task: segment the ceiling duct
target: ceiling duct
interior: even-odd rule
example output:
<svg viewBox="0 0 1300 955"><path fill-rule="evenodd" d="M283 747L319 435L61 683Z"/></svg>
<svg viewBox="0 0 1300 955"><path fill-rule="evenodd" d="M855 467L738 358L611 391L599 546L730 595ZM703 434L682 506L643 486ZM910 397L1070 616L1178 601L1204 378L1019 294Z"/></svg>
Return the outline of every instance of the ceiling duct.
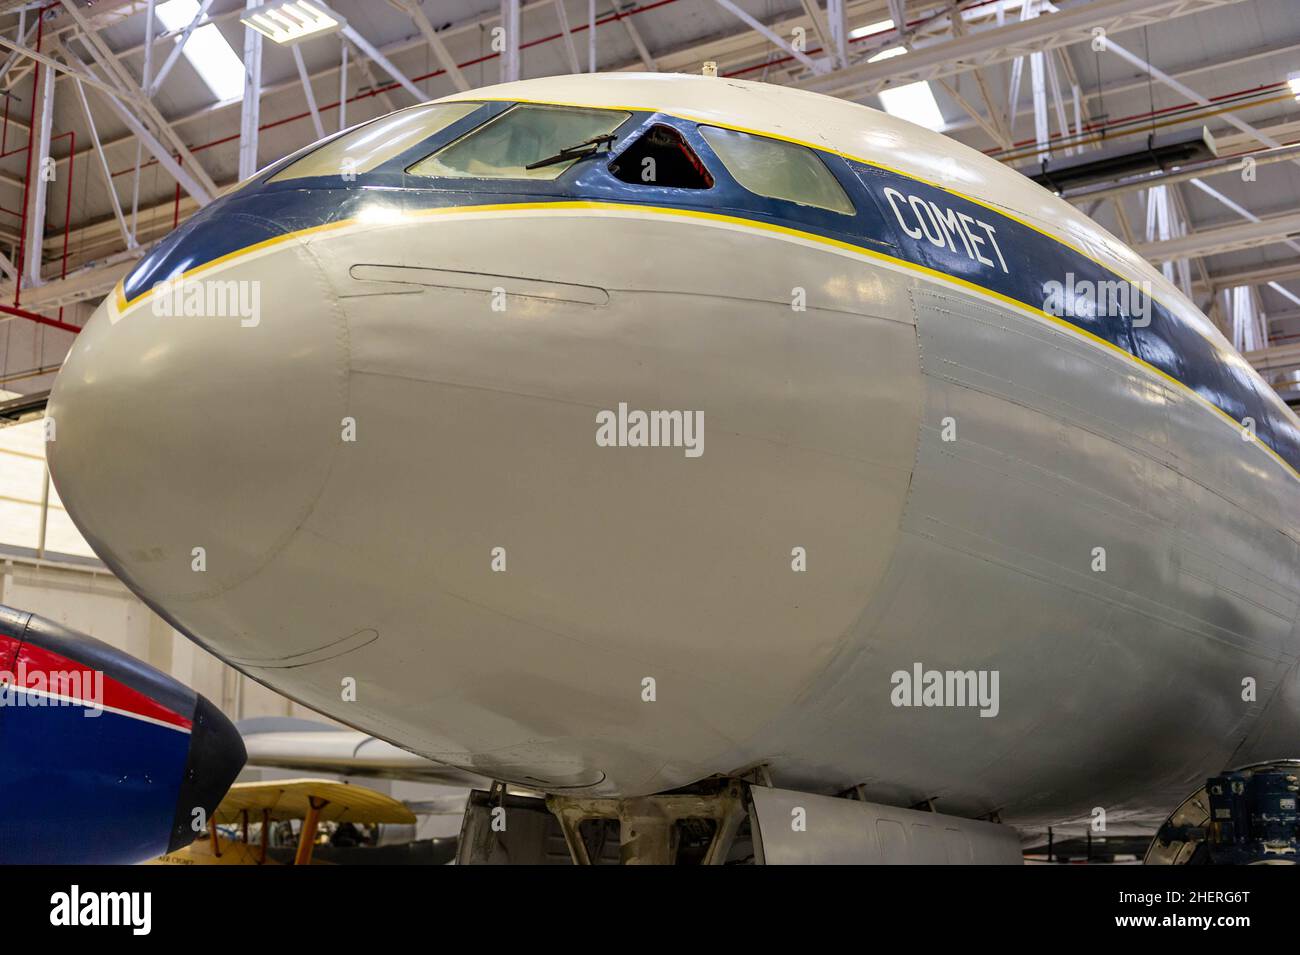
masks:
<svg viewBox="0 0 1300 955"><path fill-rule="evenodd" d="M1217 147L1207 127L1196 130L1184 130L1149 134L1141 145L1122 144L1069 156L1053 157L1040 163L1017 169L1025 176L1059 194L1068 189L1101 182L1112 182L1123 177L1154 171L1163 171L1192 162L1218 158Z"/></svg>

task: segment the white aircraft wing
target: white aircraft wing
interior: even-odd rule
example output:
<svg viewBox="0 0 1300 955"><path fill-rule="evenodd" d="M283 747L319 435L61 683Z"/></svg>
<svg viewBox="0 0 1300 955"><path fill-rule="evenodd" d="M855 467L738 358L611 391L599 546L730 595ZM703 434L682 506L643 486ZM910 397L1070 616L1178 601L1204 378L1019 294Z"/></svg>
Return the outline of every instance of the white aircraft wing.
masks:
<svg viewBox="0 0 1300 955"><path fill-rule="evenodd" d="M248 753L247 766L437 783L489 789L491 781L456 768L440 764L358 731L297 719L264 718L243 721L238 724Z"/></svg>

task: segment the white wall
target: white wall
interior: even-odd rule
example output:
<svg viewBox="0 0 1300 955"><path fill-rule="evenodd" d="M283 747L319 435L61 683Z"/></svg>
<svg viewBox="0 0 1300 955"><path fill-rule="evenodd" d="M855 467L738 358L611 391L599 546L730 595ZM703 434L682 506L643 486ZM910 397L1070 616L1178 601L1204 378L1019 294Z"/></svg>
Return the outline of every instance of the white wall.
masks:
<svg viewBox="0 0 1300 955"><path fill-rule="evenodd" d="M0 554L0 603L40 615L97 638L155 666L204 695L234 720L257 716L296 716L328 721L246 678L178 633L143 604L107 570Z"/></svg>

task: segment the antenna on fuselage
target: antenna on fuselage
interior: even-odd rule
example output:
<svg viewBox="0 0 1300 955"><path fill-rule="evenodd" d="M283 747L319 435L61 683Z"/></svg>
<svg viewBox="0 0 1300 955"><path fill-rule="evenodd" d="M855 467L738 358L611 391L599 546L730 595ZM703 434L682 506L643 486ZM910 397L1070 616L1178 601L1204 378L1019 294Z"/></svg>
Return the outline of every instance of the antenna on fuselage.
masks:
<svg viewBox="0 0 1300 955"><path fill-rule="evenodd" d="M702 75L706 77L717 77L717 61L705 61L702 70Z"/></svg>

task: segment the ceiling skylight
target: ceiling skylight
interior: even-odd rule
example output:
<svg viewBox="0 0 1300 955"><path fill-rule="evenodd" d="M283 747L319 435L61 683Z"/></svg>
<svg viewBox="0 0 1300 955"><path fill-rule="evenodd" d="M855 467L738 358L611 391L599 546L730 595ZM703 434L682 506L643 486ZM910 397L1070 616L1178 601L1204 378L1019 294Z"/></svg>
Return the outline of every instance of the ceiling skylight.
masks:
<svg viewBox="0 0 1300 955"><path fill-rule="evenodd" d="M883 107L887 113L936 131L942 130L946 124L928 82L922 81L880 91L879 96ZM908 51L900 45L886 49L869 58L868 62L875 62L905 55Z"/></svg>
<svg viewBox="0 0 1300 955"><path fill-rule="evenodd" d="M208 23L194 30L183 49L183 54L219 102L241 98L244 91L245 74L242 62L215 24ZM200 9L198 0L166 0L155 8L156 15L169 31L181 31L191 23Z"/></svg>

